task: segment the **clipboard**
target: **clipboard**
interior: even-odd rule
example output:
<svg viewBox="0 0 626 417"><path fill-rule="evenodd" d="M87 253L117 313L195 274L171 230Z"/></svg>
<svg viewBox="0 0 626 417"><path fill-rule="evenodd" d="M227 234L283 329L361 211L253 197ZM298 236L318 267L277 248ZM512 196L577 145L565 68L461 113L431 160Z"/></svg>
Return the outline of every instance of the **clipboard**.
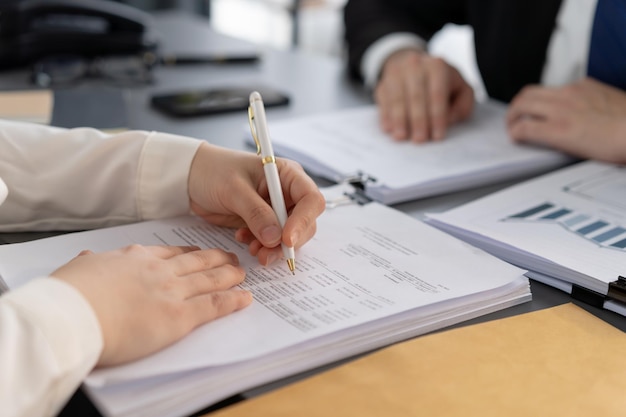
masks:
<svg viewBox="0 0 626 417"><path fill-rule="evenodd" d="M623 272L626 259L626 199L623 191L626 184L626 171L623 166L595 161L585 161L510 187L454 208L446 212L427 214L426 222L529 271L525 274L530 278L568 293L576 300L626 316L626 280Z"/></svg>
<svg viewBox="0 0 626 417"><path fill-rule="evenodd" d="M421 144L394 141L379 128L377 110L374 106L366 106L310 116L274 121L268 112L268 122L276 155L298 161L309 174L338 183L346 182L355 176L367 179L362 181L364 194L375 201L388 205L477 187L545 172L571 162L573 158L557 151L513 143L507 134L505 125L506 105L494 102L478 103L471 119L465 123L451 127L445 140ZM254 145L250 134L246 131L246 143Z"/></svg>

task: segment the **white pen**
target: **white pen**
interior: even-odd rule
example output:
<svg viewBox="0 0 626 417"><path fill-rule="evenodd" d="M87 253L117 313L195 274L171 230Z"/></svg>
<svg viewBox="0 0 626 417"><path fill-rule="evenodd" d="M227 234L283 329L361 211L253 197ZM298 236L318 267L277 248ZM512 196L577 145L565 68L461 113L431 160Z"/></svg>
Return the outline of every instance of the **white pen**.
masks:
<svg viewBox="0 0 626 417"><path fill-rule="evenodd" d="M248 111L250 127L253 138L257 146L257 154L261 155L261 158L268 187L272 207L279 221L281 228L284 227L288 217L278 171L271 143L265 115L265 111L261 95L255 91L251 93L249 98L250 104ZM288 266L291 272L295 275L295 252L293 247L287 247L283 242L281 244L285 258L286 257Z"/></svg>

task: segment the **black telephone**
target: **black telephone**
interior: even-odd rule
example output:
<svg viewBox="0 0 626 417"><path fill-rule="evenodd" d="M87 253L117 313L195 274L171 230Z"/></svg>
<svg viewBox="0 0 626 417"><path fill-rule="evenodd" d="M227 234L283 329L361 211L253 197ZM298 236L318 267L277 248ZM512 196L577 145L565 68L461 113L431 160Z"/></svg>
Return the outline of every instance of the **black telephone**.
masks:
<svg viewBox="0 0 626 417"><path fill-rule="evenodd" d="M149 14L126 5L105 0L0 0L0 68L4 68L27 65L45 56L70 54L89 57L114 54L132 54L155 50L156 46L149 33Z"/></svg>

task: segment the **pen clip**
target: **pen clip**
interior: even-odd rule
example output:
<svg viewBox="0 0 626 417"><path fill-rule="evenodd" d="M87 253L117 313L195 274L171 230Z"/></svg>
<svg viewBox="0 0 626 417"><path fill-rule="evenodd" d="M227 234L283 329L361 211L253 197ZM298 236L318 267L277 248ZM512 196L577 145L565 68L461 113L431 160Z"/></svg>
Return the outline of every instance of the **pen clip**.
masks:
<svg viewBox="0 0 626 417"><path fill-rule="evenodd" d="M256 127L254 119L255 118L253 109L250 105L248 108L248 115L250 128L253 139L257 147L257 155L261 155L261 148L260 143L257 137Z"/></svg>

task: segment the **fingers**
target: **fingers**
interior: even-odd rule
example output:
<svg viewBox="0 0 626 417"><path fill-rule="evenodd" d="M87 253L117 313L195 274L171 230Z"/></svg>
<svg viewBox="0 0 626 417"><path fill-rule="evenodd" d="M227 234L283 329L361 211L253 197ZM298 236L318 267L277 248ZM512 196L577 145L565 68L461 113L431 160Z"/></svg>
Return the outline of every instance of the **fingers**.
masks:
<svg viewBox="0 0 626 417"><path fill-rule="evenodd" d="M182 276L209 269L218 267L222 265L228 264L236 266L239 265L238 259L235 254L218 249L210 249L206 250L196 250L183 253L169 259L169 260L173 265L173 270L178 276Z"/></svg>
<svg viewBox="0 0 626 417"><path fill-rule="evenodd" d="M525 87L513 100L507 114L507 125L509 134L513 140L546 146L576 155L585 154L589 142L584 140L585 122L586 113L578 111L580 107L580 88L576 86L568 86L556 88L533 86Z"/></svg>
<svg viewBox="0 0 626 417"><path fill-rule="evenodd" d="M626 103L626 94L590 79L585 79L559 87L543 87L533 86L523 89L512 101L507 117L508 130L514 140L546 145L579 157L595 159L611 162L622 162L625 157L620 144L623 137Z"/></svg>
<svg viewBox="0 0 626 417"><path fill-rule="evenodd" d="M212 292L228 290L240 284L245 279L245 272L243 268L229 264L225 264L217 267L193 273L179 278L180 283L183 288L183 296L185 299Z"/></svg>
<svg viewBox="0 0 626 417"><path fill-rule="evenodd" d="M155 246L143 246L144 250L145 250L163 259L169 259L182 254L200 250L199 246L166 246L159 245Z"/></svg>
<svg viewBox="0 0 626 417"><path fill-rule="evenodd" d="M237 241L248 245L249 253L253 256L257 256L258 251L264 246L262 244L247 227L236 230L235 237Z"/></svg>
<svg viewBox="0 0 626 417"><path fill-rule="evenodd" d="M316 228L316 220L322 214L325 209L325 200L319 189L312 179L305 173L301 166L291 161L279 160L279 165L281 178L285 192L285 197L287 204L291 211L283 229L282 240L287 246L300 247L314 235ZM265 245L267 248L272 246Z"/></svg>
<svg viewBox="0 0 626 417"><path fill-rule="evenodd" d="M400 76L393 75L393 70L388 79L380 83L376 89L375 96L378 104L380 123L383 130L391 135L391 137L397 140L403 140L407 139L407 131L406 102Z"/></svg>
<svg viewBox="0 0 626 417"><path fill-rule="evenodd" d="M534 117L527 117L523 118L519 118L509 126L509 133L512 138L517 141L523 141L553 147L563 148L564 143L561 139L566 137L558 125L549 122L545 119Z"/></svg>
<svg viewBox="0 0 626 417"><path fill-rule="evenodd" d="M420 143L430 140L441 140L445 135L448 124L468 118L473 109L474 101L473 89L468 85L457 70L441 59L415 50L405 50L392 55L385 64L380 81L376 87L375 98L378 105L381 127L396 140L409 140Z"/></svg>
<svg viewBox="0 0 626 417"><path fill-rule="evenodd" d="M213 181L219 185L212 187L217 190L205 189L192 199L196 204L194 211L213 224L246 227L263 246L269 248L278 247L282 241L292 246L310 238L314 232L316 219L325 209L325 201L316 184L297 163L277 157L277 165L283 194L287 211L290 216L286 221L284 232L276 215L269 202L269 196L266 178L258 158L248 153L235 153L209 148L205 152L215 151L221 156L210 161L216 164L222 164L225 168L217 173L223 181ZM201 164L197 161L196 166Z"/></svg>
<svg viewBox="0 0 626 417"><path fill-rule="evenodd" d="M430 133L430 138L434 140L440 140L444 138L447 125L448 115L448 105L450 97L450 84L449 77L443 76L447 71L447 65L441 58L431 58L427 66L428 80L428 125Z"/></svg>
<svg viewBox="0 0 626 417"><path fill-rule="evenodd" d="M427 81L423 65L423 53L415 50L404 50L390 56L384 66L381 78L376 88L375 97L378 106L382 129L397 140L403 140L412 139L422 141L427 138L426 97L424 87Z"/></svg>
<svg viewBox="0 0 626 417"><path fill-rule="evenodd" d="M195 271L179 276L176 280L177 285L181 292L186 319L184 319L189 329L244 308L252 302L252 297L250 293L235 287L243 282L245 275L245 270L238 265L238 261L235 255L219 249L186 252L170 259L169 262L175 263L178 270Z"/></svg>
<svg viewBox="0 0 626 417"><path fill-rule="evenodd" d="M447 126L467 119L471 114L475 104L473 88L465 81L457 69L451 66L440 58L430 57L427 64L428 76L428 114L429 138L436 141L441 140L445 137Z"/></svg>
<svg viewBox="0 0 626 417"><path fill-rule="evenodd" d="M269 203L259 195L257 191L248 185L239 195L238 198L232 200L233 208L233 212L239 214L245 223L255 236L265 245L271 247L277 246L281 243L282 235L282 229L279 223L276 215ZM284 190L285 184L281 184ZM281 181L283 179L281 173Z"/></svg>
<svg viewBox="0 0 626 417"><path fill-rule="evenodd" d="M282 248L283 247L279 246L272 248L265 248L247 228L244 228L237 231L236 235L236 239L240 242L247 244L250 255L257 257L260 264L267 266L282 258L283 257ZM301 241L303 242L295 247L298 247L307 241Z"/></svg>
<svg viewBox="0 0 626 417"><path fill-rule="evenodd" d="M277 163L287 209L290 212L283 229L280 225L270 205L255 192L250 192L250 200L239 208L243 214L247 210L255 215L243 216L247 228L262 245L267 248L277 247L282 242L289 246L300 246L314 235L316 220L325 208L325 201L316 184L304 171L299 164L278 157ZM242 242L248 243L253 242L247 232L239 231L237 237ZM255 256L254 247L251 247L251 253ZM243 197L240 201L246 201Z"/></svg>
<svg viewBox="0 0 626 417"><path fill-rule="evenodd" d="M300 165L293 162L278 158L278 163L286 204L291 211L282 231L281 240L288 246L298 248L312 238L316 231L316 223L317 219L325 209L325 201L317 186L310 177L305 174ZM255 225L249 224L249 227L237 230L235 236L238 241L248 245L250 254L257 257L260 263L264 265L269 265L282 257L281 247L277 245L268 245L263 243L253 229Z"/></svg>
<svg viewBox="0 0 626 417"><path fill-rule="evenodd" d="M456 68L450 67L450 75L451 95L448 113L447 125L452 125L463 121L469 118L473 111L475 104L474 90L463 78Z"/></svg>
<svg viewBox="0 0 626 417"><path fill-rule="evenodd" d="M521 90L519 94L514 97L508 109L506 121L509 126L522 118L530 118L528 117L543 118L548 117L553 111L553 107L555 99L554 93L546 88L535 86L529 86Z"/></svg>
<svg viewBox="0 0 626 417"><path fill-rule="evenodd" d="M408 139L414 142L420 143L425 141L429 138L428 101L429 103L427 90L428 80L428 74L422 69L418 67L423 63L416 61L423 58L413 57L408 64L408 69L414 76L409 75L405 80L405 84L401 90L403 95L398 105L403 108L402 116L403 120L396 120L397 124L401 123L406 126L408 123L408 131L402 137L395 136L396 139Z"/></svg>
<svg viewBox="0 0 626 417"><path fill-rule="evenodd" d="M512 138L518 141L549 147L578 157L605 160L611 162L610 151L610 147L595 140L590 141L586 138L575 133L578 128L575 121L563 123L556 123L549 119L532 118L531 117L519 119L509 127L509 132ZM593 131L598 131L602 128L599 127Z"/></svg>
<svg viewBox="0 0 626 417"><path fill-rule="evenodd" d="M278 158L279 170L283 187L286 204L291 211L282 231L281 239L286 245L298 248L312 238L316 230L316 221L325 208L325 201L316 184L307 176L299 165L293 162ZM238 241L248 245L250 254L257 257L262 265L268 265L281 258L282 254L280 245L271 245L263 244L252 229L253 225L236 230L235 237Z"/></svg>
<svg viewBox="0 0 626 417"><path fill-rule="evenodd" d="M316 231L316 220L324 210L325 206L322 199L321 203L317 195L308 195L297 201L283 229L283 242L290 247L300 247L312 237Z"/></svg>
<svg viewBox="0 0 626 417"><path fill-rule="evenodd" d="M565 150L570 146L568 138L572 137L572 131L575 127L571 116L567 110L570 104L565 90L535 86L530 86L523 89L513 100L507 113L507 125L509 134L513 140L545 145Z"/></svg>
<svg viewBox="0 0 626 417"><path fill-rule="evenodd" d="M200 325L242 309L249 305L253 300L252 295L247 291L236 288L230 290L213 292L199 295L186 301L186 307L188 315L187 321L192 329Z"/></svg>

